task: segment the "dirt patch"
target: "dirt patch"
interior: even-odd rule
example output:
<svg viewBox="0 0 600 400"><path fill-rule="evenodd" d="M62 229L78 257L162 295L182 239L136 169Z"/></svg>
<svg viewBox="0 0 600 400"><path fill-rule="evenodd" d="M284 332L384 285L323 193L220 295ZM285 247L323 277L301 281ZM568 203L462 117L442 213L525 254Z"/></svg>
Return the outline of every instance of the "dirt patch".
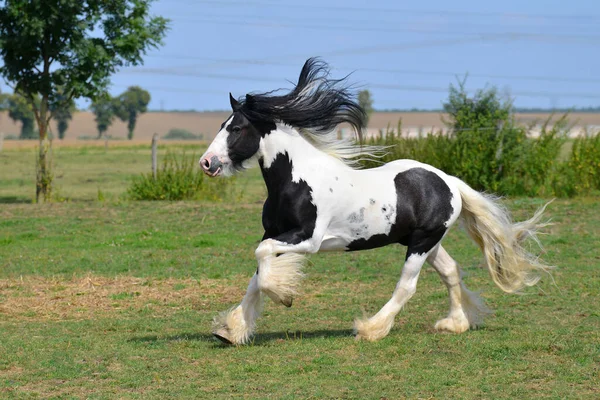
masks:
<svg viewBox="0 0 600 400"><path fill-rule="evenodd" d="M166 315L176 310L214 311L215 307L220 310L237 303L242 299L249 281L249 276L241 276L228 279L159 279L122 276L111 278L90 274L84 277L74 277L70 279L32 277L24 277L17 279L0 279L0 320L74 320L104 317L118 313L129 313L150 312L154 315ZM333 282L324 287L318 282L307 279L302 286L299 301L306 304L329 302L333 292L346 290L351 286L360 293L366 293L373 290L377 282L361 283Z"/></svg>
<svg viewBox="0 0 600 400"><path fill-rule="evenodd" d="M69 280L33 277L0 280L0 317L11 319L49 319L53 320L66 319L86 319L105 314L113 314L120 311L138 312L142 310L150 310L155 314L171 312L175 309L189 309L204 310L209 308L209 304L216 302L229 304L241 300L247 280L245 277L238 280L190 279L166 279L160 280L120 276L115 278L87 275L89 276L73 278Z"/></svg>

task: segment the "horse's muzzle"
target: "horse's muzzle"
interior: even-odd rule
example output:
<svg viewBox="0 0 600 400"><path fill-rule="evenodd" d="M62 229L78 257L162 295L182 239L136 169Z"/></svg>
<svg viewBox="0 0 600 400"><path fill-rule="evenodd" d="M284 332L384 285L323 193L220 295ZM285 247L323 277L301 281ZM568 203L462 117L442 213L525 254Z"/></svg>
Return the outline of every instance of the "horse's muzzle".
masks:
<svg viewBox="0 0 600 400"><path fill-rule="evenodd" d="M211 153L204 156L199 162L202 169L206 174L212 177L219 175L222 171L223 164L219 158L219 157Z"/></svg>

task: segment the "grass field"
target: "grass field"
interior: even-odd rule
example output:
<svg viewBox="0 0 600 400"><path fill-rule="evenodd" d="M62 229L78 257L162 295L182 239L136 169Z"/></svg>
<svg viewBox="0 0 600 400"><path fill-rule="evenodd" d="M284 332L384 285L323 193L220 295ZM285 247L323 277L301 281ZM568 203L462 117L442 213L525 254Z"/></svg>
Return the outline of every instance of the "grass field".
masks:
<svg viewBox="0 0 600 400"><path fill-rule="evenodd" d="M290 310L267 301L256 337L249 346L223 347L210 336L212 316L238 303L255 268L253 252L261 237L260 200L265 194L258 171L252 170L236 181L242 199L219 204L203 202L129 202L123 197L130 175L149 171L149 149L139 146L105 150L93 147L56 149L55 158L58 192L71 201L44 205L29 204L33 190L33 150L6 150L0 153L0 268L0 398L134 398L145 399L192 398L353 399L440 398L600 398L600 203L595 197L555 201L546 213L555 223L542 238L546 248L544 260L559 267L553 277L519 295L506 295L495 287L481 265L481 256L462 230L456 228L445 241L447 249L463 265L467 287L481 291L489 306L496 310L483 328L458 335L435 332L432 325L447 312L447 293L436 274L429 266L423 270L417 292L396 320L396 325L388 337L376 343L354 341L351 328L353 319L363 313L372 314L387 301L398 279L404 249L393 246L368 252L312 255L302 293ZM545 199L511 199L506 202L519 220L530 215Z"/></svg>

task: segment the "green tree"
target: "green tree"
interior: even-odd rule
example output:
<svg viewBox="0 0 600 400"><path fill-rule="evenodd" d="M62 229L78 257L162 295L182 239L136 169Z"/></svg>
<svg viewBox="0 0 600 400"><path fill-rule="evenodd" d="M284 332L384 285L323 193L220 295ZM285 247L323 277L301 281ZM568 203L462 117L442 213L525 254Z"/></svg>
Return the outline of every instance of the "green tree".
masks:
<svg viewBox="0 0 600 400"><path fill-rule="evenodd" d="M51 143L47 135L49 122L52 117L52 111L60 108L58 103L81 97L92 98L107 88L110 75L120 67L128 65L138 65L142 63L142 56L149 48L159 46L167 30L167 20L161 17L152 17L149 12L151 0L6 0L0 8L0 54L4 60L0 70L0 75L15 87L15 91L30 101L38 127L40 144L37 160L36 199L48 200L51 196L52 178L48 153ZM37 94L40 98L39 105L33 100Z"/></svg>
<svg viewBox="0 0 600 400"><path fill-rule="evenodd" d="M466 78L458 82L458 86L450 84L449 93L447 102L443 104L443 109L448 115L448 119L444 119L444 123L453 130L458 131L468 129L468 130L483 129L495 129L500 127L507 123L512 123L513 106L511 101L506 100L502 101L495 87L491 87L477 90L474 95L470 96L465 88Z"/></svg>
<svg viewBox="0 0 600 400"><path fill-rule="evenodd" d="M69 121L72 120L73 114L76 110L75 103L73 99L65 99L62 93L58 95L63 97L53 105L54 107L50 110L53 118L57 123L58 137L60 140L64 139L65 133L68 128Z"/></svg>
<svg viewBox="0 0 600 400"><path fill-rule="evenodd" d="M508 100L501 99L496 88L492 87L477 90L473 95L469 95L465 87L466 77L455 86L450 84L448 100L442 105L447 115L443 120L450 130L454 139L449 149L451 157L455 162L448 166L448 172L466 181L477 190L499 190L503 174L512 169L516 155L520 150L526 137L526 131L515 124L512 103Z"/></svg>
<svg viewBox="0 0 600 400"><path fill-rule="evenodd" d="M363 90L358 93L358 102L359 104L367 114L367 125L373 110L374 112L373 106L373 102L371 94L369 90Z"/></svg>
<svg viewBox="0 0 600 400"><path fill-rule="evenodd" d="M131 86L123 93L115 99L115 115L124 122L127 122L128 132L128 140L132 139L138 115L147 111L147 106L150 101L150 93L138 86Z"/></svg>
<svg viewBox="0 0 600 400"><path fill-rule="evenodd" d="M35 124L35 116L30 102L21 96L16 94L8 96L7 101L8 114L11 119L16 122L21 122L21 130L19 138L22 139L36 139Z"/></svg>
<svg viewBox="0 0 600 400"><path fill-rule="evenodd" d="M115 107L114 102L107 94L103 96L99 97L91 104L91 109L94 114L98 132L98 139L101 139L110 126L111 126L115 116L114 111Z"/></svg>

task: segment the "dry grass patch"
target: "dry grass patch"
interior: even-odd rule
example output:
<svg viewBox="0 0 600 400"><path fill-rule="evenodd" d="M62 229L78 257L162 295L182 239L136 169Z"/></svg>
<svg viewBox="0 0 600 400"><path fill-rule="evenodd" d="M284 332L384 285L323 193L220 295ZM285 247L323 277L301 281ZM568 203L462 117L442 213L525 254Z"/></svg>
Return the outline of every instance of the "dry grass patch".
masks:
<svg viewBox="0 0 600 400"><path fill-rule="evenodd" d="M153 313L162 314L178 309L186 309L207 310L211 302L231 303L241 299L244 293L241 287L227 280L207 279L163 279L159 280L121 276L110 278L90 274L84 277L74 277L68 280L51 278L31 277L16 279L0 279L0 291L4 298L0 306L0 314L5 318L39 320L85 319L114 313L121 310L138 311L144 309L151 309Z"/></svg>

